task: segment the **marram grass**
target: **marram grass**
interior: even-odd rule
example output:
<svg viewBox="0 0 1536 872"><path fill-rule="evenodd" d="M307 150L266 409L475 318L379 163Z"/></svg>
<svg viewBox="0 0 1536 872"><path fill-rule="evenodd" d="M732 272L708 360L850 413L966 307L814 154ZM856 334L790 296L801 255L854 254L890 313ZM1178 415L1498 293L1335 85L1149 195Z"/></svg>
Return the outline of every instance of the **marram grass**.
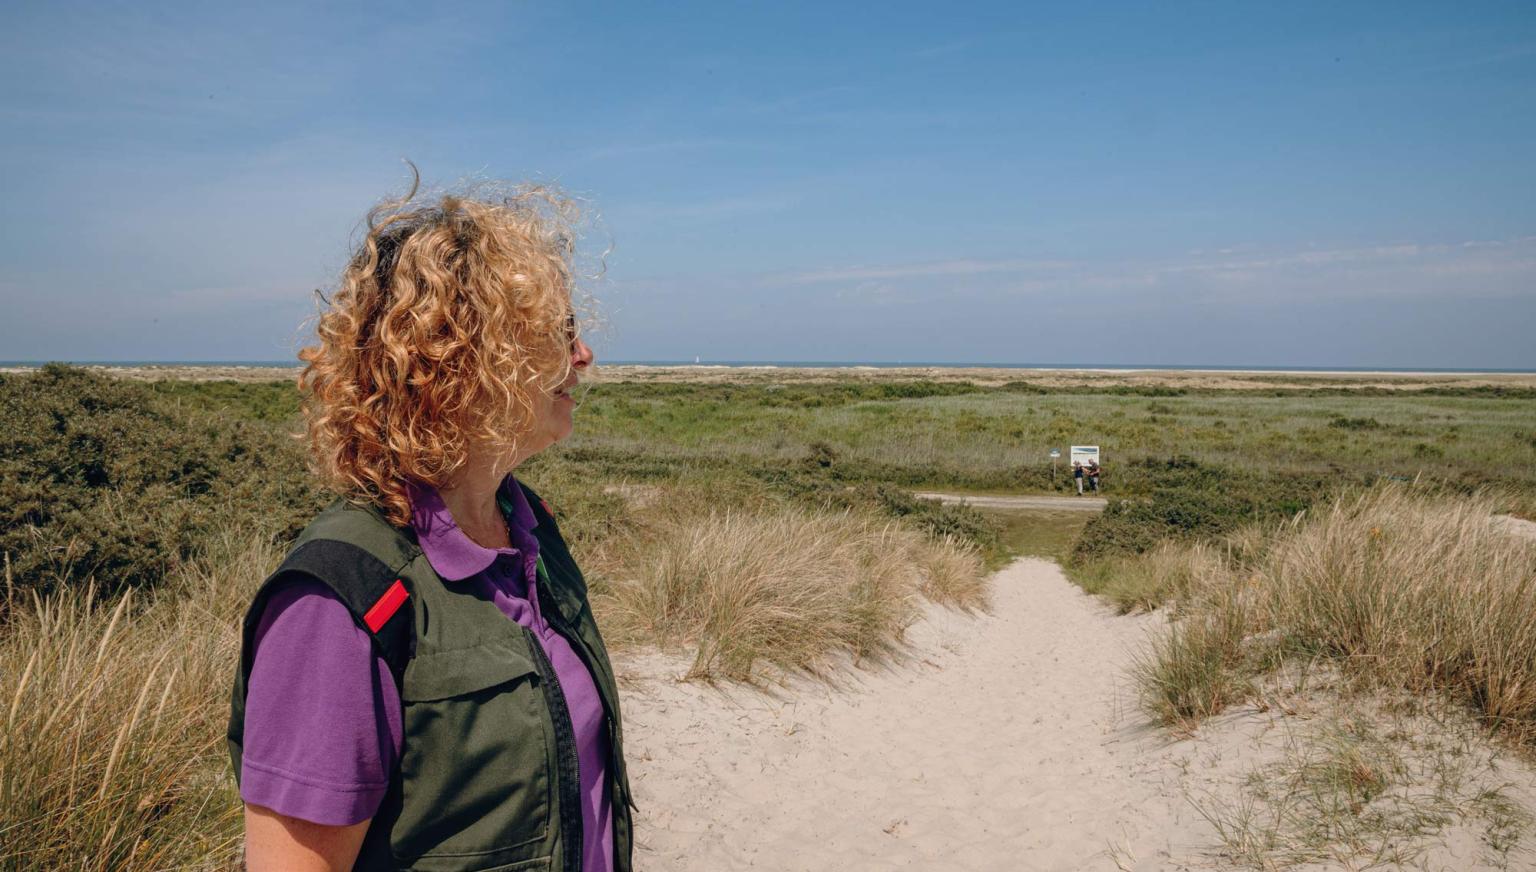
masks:
<svg viewBox="0 0 1536 872"><path fill-rule="evenodd" d="M892 522L847 512L814 512L784 507L766 507L754 512L713 509L683 510L660 515L635 535L613 543L593 600L605 630L620 638L694 649L694 676L752 679L764 663L785 670L814 669L835 653L874 655L889 647L916 618L921 597L960 608L985 607L986 585L979 553L953 539L933 539Z"/></svg>
<svg viewBox="0 0 1536 872"><path fill-rule="evenodd" d="M241 820L224 741L229 689L238 646L237 615L261 577L280 556L268 538L241 533L216 538L197 559L182 565L154 595L129 593L113 601L101 599L91 587L9 602L0 644L0 870L77 869L141 870L231 868L238 862Z"/></svg>
<svg viewBox="0 0 1536 872"><path fill-rule="evenodd" d="M1536 741L1536 542L1513 535L1495 521L1491 498L1438 496L1395 485L1347 495L1278 529L1257 546L1251 534L1213 562L1211 548L1185 548L1185 582L1174 600L1178 617L1173 630L1156 644L1139 671L1145 702L1164 721L1183 724L1216 711L1240 696L1241 681L1291 657L1324 657L1378 686L1444 696L1469 706L1488 724L1527 742ZM1158 559L1174 562L1179 555L1168 553Z"/></svg>

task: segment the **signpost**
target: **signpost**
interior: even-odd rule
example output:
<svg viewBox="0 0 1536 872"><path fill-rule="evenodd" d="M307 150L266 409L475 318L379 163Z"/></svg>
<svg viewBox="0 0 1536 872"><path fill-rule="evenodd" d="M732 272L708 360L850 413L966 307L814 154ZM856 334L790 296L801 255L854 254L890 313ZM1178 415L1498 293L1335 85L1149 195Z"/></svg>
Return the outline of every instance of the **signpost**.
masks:
<svg viewBox="0 0 1536 872"><path fill-rule="evenodd" d="M1052 460L1052 488L1055 489L1057 476L1057 462L1061 456L1061 450L1053 447L1049 452L1049 456Z"/></svg>

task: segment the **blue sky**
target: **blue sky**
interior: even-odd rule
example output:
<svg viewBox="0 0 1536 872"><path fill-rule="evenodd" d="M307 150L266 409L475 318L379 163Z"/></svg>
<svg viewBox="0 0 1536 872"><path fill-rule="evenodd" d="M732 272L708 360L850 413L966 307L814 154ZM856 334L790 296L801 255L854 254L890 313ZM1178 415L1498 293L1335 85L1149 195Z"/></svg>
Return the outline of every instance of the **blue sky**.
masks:
<svg viewBox="0 0 1536 872"><path fill-rule="evenodd" d="M586 255L607 253L605 275L589 285L603 318L596 349L606 359L926 361L1536 368L1536 7L1528 3L890 4L223 4L10 2L0 40L0 288L0 359L291 359L315 288L330 285L367 206L404 185L408 157L437 185L472 176L552 182L589 203Z"/></svg>

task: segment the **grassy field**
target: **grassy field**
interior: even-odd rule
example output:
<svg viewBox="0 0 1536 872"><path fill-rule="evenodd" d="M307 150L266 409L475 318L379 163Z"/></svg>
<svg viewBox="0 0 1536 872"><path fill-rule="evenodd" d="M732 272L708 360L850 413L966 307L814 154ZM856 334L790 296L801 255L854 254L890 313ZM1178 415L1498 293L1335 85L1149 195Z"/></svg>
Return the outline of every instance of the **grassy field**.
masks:
<svg viewBox="0 0 1536 872"><path fill-rule="evenodd" d="M836 464L842 477L938 486L953 485L1004 491L1051 491L1048 449L1075 443L1103 445L1113 494L1144 495L1148 481L1120 468L1138 458L1184 456L1205 464L1271 472L1333 473L1348 478L1427 475L1440 480L1474 483L1498 481L1536 490L1536 390L1522 385L1489 388L1451 381L1402 390L1340 387L1340 380L1315 377L1268 389L1172 389L1149 385L1046 386L1026 379L989 386L973 382L895 380L877 377L828 382L770 381L761 373L743 383L607 381L585 389L578 431L566 447L566 455L639 477L675 475L694 469L741 469L801 460L818 453ZM156 382L155 390L193 404L215 403L245 416L277 421L295 412L297 398L285 383ZM1070 483L1059 477L1055 490L1065 492Z"/></svg>
<svg viewBox="0 0 1536 872"><path fill-rule="evenodd" d="M1142 457L1186 456L1204 464L1259 471L1325 473L1351 479L1422 476L1468 484L1499 480L1536 489L1536 401L1527 396L1449 396L1427 393L1359 395L1303 390L1262 397L1250 391L1176 396L1144 396L1010 386L983 388L965 384L884 382L871 384L793 385L697 385L601 384L586 395L580 431L569 447L570 454L644 472L670 466L740 467L796 461L821 448L848 478L878 478L905 484L1045 492L1051 490L1050 448L1084 443L1103 445L1111 494L1144 495L1149 483L1126 464ZM1071 484L1061 475L1054 489L1064 493Z"/></svg>

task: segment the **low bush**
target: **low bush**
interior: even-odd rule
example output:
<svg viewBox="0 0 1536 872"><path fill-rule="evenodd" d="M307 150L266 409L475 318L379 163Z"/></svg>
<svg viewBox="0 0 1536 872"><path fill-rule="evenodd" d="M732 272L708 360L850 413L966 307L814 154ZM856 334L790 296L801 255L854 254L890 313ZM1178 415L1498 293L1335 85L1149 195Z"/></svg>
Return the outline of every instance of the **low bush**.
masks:
<svg viewBox="0 0 1536 872"><path fill-rule="evenodd" d="M1335 429L1356 430L1375 430L1382 429L1383 425L1373 417L1359 417L1337 416L1331 419L1328 426Z"/></svg>
<svg viewBox="0 0 1536 872"><path fill-rule="evenodd" d="M1264 473L1216 466L1181 457L1160 460L1142 460L1131 465L1133 474L1147 477L1151 496L1143 499L1113 499L1104 512L1089 522L1073 553L1072 562L1080 568L1098 559L1145 553L1165 541L1215 540L1246 525L1275 521L1295 515L1340 486L1343 477L1319 473Z"/></svg>
<svg viewBox="0 0 1536 872"><path fill-rule="evenodd" d="M8 423L0 435L0 549L8 559L15 586L47 592L57 586L93 582L102 594L154 584L190 556L203 536L229 522L256 525L276 535L292 534L327 498L307 480L301 448L278 425L232 417L202 407L172 403L146 385L108 378L79 368L50 365L31 375L0 376L0 413Z"/></svg>

